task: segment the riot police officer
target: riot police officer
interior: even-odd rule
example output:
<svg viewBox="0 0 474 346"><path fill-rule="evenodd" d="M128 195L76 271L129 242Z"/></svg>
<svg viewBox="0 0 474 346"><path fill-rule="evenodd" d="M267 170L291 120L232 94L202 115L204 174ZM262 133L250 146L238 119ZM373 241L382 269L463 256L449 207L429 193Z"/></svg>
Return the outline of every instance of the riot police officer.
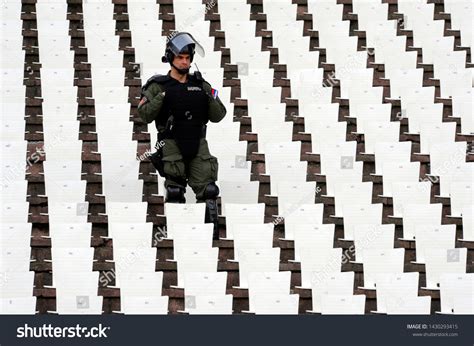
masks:
<svg viewBox="0 0 474 346"><path fill-rule="evenodd" d="M217 158L211 155L205 138L207 121L218 122L224 118L226 110L218 96L217 90L213 89L209 83L204 80L199 72L189 73L191 63L196 52L204 57L204 50L194 38L188 33L180 32L171 37L168 41L166 46L165 55L162 60L170 64L170 70L167 75L153 75L142 88L141 99L138 108L138 112L141 118L147 123L155 122L158 132L157 152L150 159L160 175L165 178L166 197L164 202L175 203L185 203L185 191L187 183L193 189L198 202L206 203L206 222L214 223L214 239L218 238L218 221L217 200L219 190L216 184L218 168Z"/></svg>

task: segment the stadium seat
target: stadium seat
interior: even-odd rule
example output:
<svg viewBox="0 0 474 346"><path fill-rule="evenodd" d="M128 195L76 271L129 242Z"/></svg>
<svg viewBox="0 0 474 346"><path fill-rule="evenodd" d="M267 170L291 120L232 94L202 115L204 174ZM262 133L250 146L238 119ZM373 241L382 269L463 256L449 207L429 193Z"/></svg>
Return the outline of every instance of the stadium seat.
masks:
<svg viewBox="0 0 474 346"><path fill-rule="evenodd" d="M313 121L319 121L323 123L332 123L338 121L339 108L339 104L337 103L320 104L316 103L302 103L298 108L299 112L298 115L305 118L305 132L309 132L306 129L306 122L310 123Z"/></svg>
<svg viewBox="0 0 474 346"><path fill-rule="evenodd" d="M467 248L453 248L451 249L429 249L425 251L426 287L421 287L422 289L433 290L440 290L440 282L443 275L448 274L466 274Z"/></svg>
<svg viewBox="0 0 474 346"><path fill-rule="evenodd" d="M175 230L173 234L173 248L175 253L183 252L188 251L192 251L195 249L203 250L207 250L212 248L212 228L207 227L205 228L197 229L192 232L182 231L179 229Z"/></svg>
<svg viewBox="0 0 474 346"><path fill-rule="evenodd" d="M0 239L2 240L2 244L5 244L5 247L10 248L21 248L30 246L31 240L32 223L2 223L0 230Z"/></svg>
<svg viewBox="0 0 474 346"><path fill-rule="evenodd" d="M55 288L57 292L57 296L66 297L72 297L84 295L85 296L96 296L98 292L98 288L99 272L92 272L94 271L84 272L79 271L75 272L62 272L55 276L53 286L45 286L48 288Z"/></svg>
<svg viewBox="0 0 474 346"><path fill-rule="evenodd" d="M305 128L307 132L311 133L312 149L312 153L319 154L320 152L320 147L321 143L327 144L345 142L346 138L347 126L347 122L335 122L337 123L325 124L312 124L307 127L305 123Z"/></svg>
<svg viewBox="0 0 474 346"><path fill-rule="evenodd" d="M415 240L415 230L418 225L428 224L437 226L441 225L442 209L442 204L414 204L406 203L403 208L403 240Z"/></svg>
<svg viewBox="0 0 474 346"><path fill-rule="evenodd" d="M375 175L383 175L384 173L383 168L385 164L390 162L405 163L409 163L411 160L411 152L412 144L409 140L405 142L380 142L376 144L374 152L375 156Z"/></svg>
<svg viewBox="0 0 474 346"><path fill-rule="evenodd" d="M142 223L146 222L147 210L148 204L145 202L108 202L106 205L106 214L108 218L108 222L135 222ZM100 213L98 215L106 215Z"/></svg>
<svg viewBox="0 0 474 346"><path fill-rule="evenodd" d="M116 273L115 282L116 286L121 287L121 279L123 275L127 276L129 273L142 272L149 272L147 273L155 272L157 253L157 248L153 247L139 246L141 247L113 248L113 260L106 260L106 262L115 263L115 275Z"/></svg>
<svg viewBox="0 0 474 346"><path fill-rule="evenodd" d="M284 218L285 228L285 240L294 240L295 229L301 225L322 225L323 221L323 212L324 206L321 202L317 204L301 204L294 208L288 210L280 216Z"/></svg>
<svg viewBox="0 0 474 346"><path fill-rule="evenodd" d="M419 181L420 167L420 162L394 163L387 162L383 164L383 169L384 173L382 177L383 181L383 197L393 197L393 184L400 183L404 182L409 183L415 183Z"/></svg>
<svg viewBox="0 0 474 346"><path fill-rule="evenodd" d="M462 211L465 206L470 206L474 205L473 192L473 186L472 181L470 183L458 182L453 182L450 187L451 217L462 217Z"/></svg>
<svg viewBox="0 0 474 346"><path fill-rule="evenodd" d="M315 203L315 197L317 193L317 189L316 182L311 182L303 181L299 182L289 181L280 181L277 186L278 206L278 215L284 217L302 205L307 205Z"/></svg>
<svg viewBox="0 0 474 346"><path fill-rule="evenodd" d="M431 296L421 296L419 297L402 297L397 301L388 300L386 304L387 308L387 315L429 315L431 311Z"/></svg>
<svg viewBox="0 0 474 346"><path fill-rule="evenodd" d="M177 261L177 272L178 280L177 287L184 287L185 283L185 277L188 273L197 272L208 272L213 273L217 272L218 252L218 248L213 248L209 249L195 249L192 251L185 250L181 251L175 253L175 257Z"/></svg>
<svg viewBox="0 0 474 346"><path fill-rule="evenodd" d="M306 248L311 248L317 251L321 250L332 249L335 236L335 224L322 224L318 225L308 224L301 223L303 224L296 224L293 228L294 236L295 262L299 262L300 258L299 253Z"/></svg>
<svg viewBox="0 0 474 346"><path fill-rule="evenodd" d="M297 315L299 306L299 294L266 294L264 295L259 295L255 296L253 301L254 311L256 315Z"/></svg>
<svg viewBox="0 0 474 346"><path fill-rule="evenodd" d="M279 272L280 258L280 248L270 248L268 249L264 249L256 250L252 249L242 250L238 253L239 259L239 286L233 288L248 288L249 276L254 272Z"/></svg>
<svg viewBox="0 0 474 346"><path fill-rule="evenodd" d="M143 180L137 179L139 180L122 180L118 181L114 180L103 180L102 190L102 194L95 194L101 196L105 196L106 203L111 202L142 202L143 188Z"/></svg>
<svg viewBox="0 0 474 346"><path fill-rule="evenodd" d="M415 229L416 258L415 263L425 263L425 252L431 249L450 249L455 247L456 233L456 225L436 225L432 226L427 224L425 225L417 225Z"/></svg>
<svg viewBox="0 0 474 346"><path fill-rule="evenodd" d="M354 295L321 295L321 315L342 315L346 314L353 315L363 315L365 311L366 295Z"/></svg>
<svg viewBox="0 0 474 346"><path fill-rule="evenodd" d="M234 238L234 261L240 261L238 256L241 251L252 250L257 251L263 249L269 249L273 247L273 243L274 223L268 223L264 224L237 224L233 226L232 230Z"/></svg>
<svg viewBox="0 0 474 346"><path fill-rule="evenodd" d="M441 309L440 313L449 314L474 314L474 307L472 301L472 293L474 282L474 275L470 273L468 274L442 274L440 278L440 293Z"/></svg>
<svg viewBox="0 0 474 346"><path fill-rule="evenodd" d="M220 180L217 184L220 190L221 204L221 213L224 217L226 214L226 207L227 203L234 204L258 204L259 182L255 181L234 181Z"/></svg>
<svg viewBox="0 0 474 346"><path fill-rule="evenodd" d="M403 217L406 206L408 204L412 205L417 204L425 205L430 203L431 193L431 182L427 181L422 182L406 183L392 183L393 203L393 217Z"/></svg>
<svg viewBox="0 0 474 346"><path fill-rule="evenodd" d="M352 184L361 183L363 178L363 162L355 161L352 165L347 167L343 165L339 166L335 165L326 171L326 192L325 196L329 196L333 197L335 193L335 187L341 184L350 183Z"/></svg>
<svg viewBox="0 0 474 346"><path fill-rule="evenodd" d="M248 281L249 303L249 312L255 312L255 301L259 296L274 295L289 295L290 291L291 271L286 271L284 272L253 272L249 274Z"/></svg>
<svg viewBox="0 0 474 346"><path fill-rule="evenodd" d="M279 196L279 192L281 191L281 185L286 183L299 184L306 182L307 170L308 163L305 161L295 161L293 162L275 161L269 164L269 171L271 171L270 180L270 189L271 187L270 196ZM284 197L288 196L281 196L283 201L288 204L289 200Z"/></svg>
<svg viewBox="0 0 474 346"><path fill-rule="evenodd" d="M344 240L354 240L354 228L358 225L365 225L369 224L374 225L382 225L382 217L383 205L379 203L375 204L366 203L362 202L357 203L357 200L349 201L345 202L342 207L344 223Z"/></svg>
<svg viewBox="0 0 474 346"><path fill-rule="evenodd" d="M473 220L474 212L473 214L474 208L472 205L467 205L469 206L464 206L462 212L462 223L463 235L462 240L467 241L474 241L474 225Z"/></svg>
<svg viewBox="0 0 474 346"><path fill-rule="evenodd" d="M2 184L1 192L2 190L1 202L4 203L12 202L17 203L25 202L27 197L27 188L28 182L25 180L19 180L15 181L7 181Z"/></svg>
<svg viewBox="0 0 474 346"><path fill-rule="evenodd" d="M324 277L333 273L340 273L342 264L341 262L342 254L342 248L335 248L327 249L315 252L310 248L304 248L300 250L301 268L301 287L304 288L310 289L315 281L321 280L321 277Z"/></svg>
<svg viewBox="0 0 474 346"><path fill-rule="evenodd" d="M194 224L192 223L173 223L169 225L168 224L165 230L167 232L164 234L166 239L174 239L175 235L179 237L184 238L185 234L194 232L205 233L213 228L213 224L209 223Z"/></svg>
<svg viewBox="0 0 474 346"><path fill-rule="evenodd" d="M25 246L20 248L10 248L8 249L2 248L2 260L0 270L0 272L28 272L30 269L30 259L31 249L29 244Z"/></svg>
<svg viewBox="0 0 474 346"><path fill-rule="evenodd" d="M397 248L395 249L386 250L374 249L365 249L363 254L364 258L363 266L364 268L364 286L361 288L368 289L375 289L377 275L384 273L399 274L403 273L405 248Z"/></svg>
<svg viewBox="0 0 474 346"><path fill-rule="evenodd" d="M357 133L365 133L366 126L372 122L381 122L386 123L390 122L391 113L392 105L384 103L385 104L360 104L355 107L357 108L351 111L351 115L357 119Z"/></svg>
<svg viewBox="0 0 474 346"><path fill-rule="evenodd" d="M46 195L37 195L40 197L47 197L49 203L74 202L85 202L86 192L86 180L66 180L60 181L56 180L52 180L47 176L45 176L45 183Z"/></svg>
<svg viewBox="0 0 474 346"><path fill-rule="evenodd" d="M413 298L418 296L419 272L411 272L409 273L391 274L383 273L377 274L375 281L376 288L377 308L376 313L387 313L387 302L392 302L391 306L398 304L405 298Z"/></svg>
<svg viewBox="0 0 474 346"><path fill-rule="evenodd" d="M159 297L155 296L122 296L121 301L121 311L113 311L116 313L122 313L126 315L165 315L168 313L169 297L167 296L163 296Z"/></svg>
<svg viewBox="0 0 474 346"><path fill-rule="evenodd" d="M122 296L127 297L160 297L162 293L163 272L135 272L131 273L125 273L121 274L120 281L120 291Z"/></svg>
<svg viewBox="0 0 474 346"><path fill-rule="evenodd" d="M188 223L197 224L204 223L205 215L205 204L201 203L195 204L185 204L169 203L165 203L164 207L165 213L167 220L168 225L175 223Z"/></svg>
<svg viewBox="0 0 474 346"><path fill-rule="evenodd" d="M2 201L2 205L0 217L0 221L3 223L28 223L28 218L29 202L13 202L3 203Z"/></svg>
<svg viewBox="0 0 474 346"><path fill-rule="evenodd" d="M255 224L264 223L264 214L265 204L261 203L257 204L241 204L228 203L226 206L226 239L233 239L233 226L239 224Z"/></svg>
<svg viewBox="0 0 474 346"><path fill-rule="evenodd" d="M344 209L346 205L361 204L371 204L372 200L372 196L373 182L362 182L360 183L346 183L335 186L334 201L335 199L335 217L344 217Z"/></svg>
<svg viewBox="0 0 474 346"><path fill-rule="evenodd" d="M56 313L60 315L98 315L102 314L103 296L58 296L56 306Z"/></svg>
<svg viewBox="0 0 474 346"><path fill-rule="evenodd" d="M202 295L196 296L194 304L195 308L189 310L189 315L228 315L232 314L233 297L230 293L229 295Z"/></svg>
<svg viewBox="0 0 474 346"><path fill-rule="evenodd" d="M186 274L184 279L185 301L185 311L187 312L196 309L196 299L199 297L214 296L212 297L225 296L226 292L227 272L191 272Z"/></svg>
<svg viewBox="0 0 474 346"><path fill-rule="evenodd" d="M395 230L395 224L357 224L353 226L355 253L355 263L364 263L363 257L364 251L374 249L389 250L394 248Z"/></svg>
<svg viewBox="0 0 474 346"><path fill-rule="evenodd" d="M128 181L137 180L139 173L140 161L130 157L131 153L126 158L122 158L122 160L118 160L114 159L112 152L107 153L109 154L101 153L101 157L103 155L101 162L101 173L94 173L97 175L101 175L103 181L119 182L123 180Z"/></svg>
<svg viewBox="0 0 474 346"><path fill-rule="evenodd" d="M321 305L322 297L326 295L352 295L354 287L354 280L355 272L341 272L339 273L335 272L329 274L326 276L322 276L317 280L313 280L311 289L312 293L312 310L307 312L316 313L321 313Z"/></svg>
<svg viewBox="0 0 474 346"><path fill-rule="evenodd" d="M2 277L6 277L7 278L4 283L0 288L0 299L19 298L24 298L33 297L34 277L34 271L27 271L25 272L6 272L2 273Z"/></svg>
<svg viewBox="0 0 474 346"><path fill-rule="evenodd" d="M36 307L37 297L23 297L19 298L15 297L16 298L4 298L0 299L0 314L5 315L36 315Z"/></svg>
<svg viewBox="0 0 474 346"><path fill-rule="evenodd" d="M456 142L452 143L439 143L431 145L430 160L430 175L438 176L449 173L462 163L466 162L465 154L467 150L467 142Z"/></svg>

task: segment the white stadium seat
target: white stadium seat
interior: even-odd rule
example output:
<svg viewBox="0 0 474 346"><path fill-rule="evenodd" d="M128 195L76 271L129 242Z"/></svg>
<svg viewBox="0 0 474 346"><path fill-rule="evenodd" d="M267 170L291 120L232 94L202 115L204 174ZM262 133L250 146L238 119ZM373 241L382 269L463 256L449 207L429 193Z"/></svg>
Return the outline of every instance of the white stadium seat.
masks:
<svg viewBox="0 0 474 346"><path fill-rule="evenodd" d="M260 315L297 315L299 306L299 294L266 294L264 295L257 295L254 300L254 309L255 314Z"/></svg>
<svg viewBox="0 0 474 346"><path fill-rule="evenodd" d="M425 251L426 285L426 289L433 290L438 290L440 287L441 278L446 274L466 274L467 248L461 248L441 249L437 248L431 249Z"/></svg>
<svg viewBox="0 0 474 346"><path fill-rule="evenodd" d="M376 279L377 275L383 273L399 274L403 272L405 249L401 248L395 248L397 249L383 250L376 249L364 250L364 260L363 264L364 268L364 288L369 289L375 289Z"/></svg>
<svg viewBox="0 0 474 346"><path fill-rule="evenodd" d="M332 273L326 277L318 281L313 282L312 287L312 312L319 313L321 312L321 303L323 296L332 295L346 295L348 296L353 294L354 286L354 280L355 272L342 272L340 273Z"/></svg>
<svg viewBox="0 0 474 346"><path fill-rule="evenodd" d="M139 297L131 296L123 296L121 299L121 308L120 313L128 315L164 315L168 313L169 297L167 296L156 297L156 296L151 297L137 296Z"/></svg>
<svg viewBox="0 0 474 346"><path fill-rule="evenodd" d="M300 250L301 266L301 287L306 288L311 288L314 283L322 280L324 281L327 276L333 273L340 273L342 264L342 248L336 248L326 249L316 252L315 252L310 248L304 248Z"/></svg>
<svg viewBox="0 0 474 346"><path fill-rule="evenodd" d="M442 274L440 278L440 287L441 313L452 314L474 314L474 306L472 300L472 292L474 288L474 275L470 273L468 274Z"/></svg>
<svg viewBox="0 0 474 346"><path fill-rule="evenodd" d="M249 276L254 272L278 272L280 263L280 248L272 248L268 249L255 250L253 249L241 250L239 254L239 288L248 288Z"/></svg>
<svg viewBox="0 0 474 346"><path fill-rule="evenodd" d="M0 314L5 315L35 315L36 311L36 297L23 297L19 298L4 298L0 299Z"/></svg>
<svg viewBox="0 0 474 346"><path fill-rule="evenodd" d="M321 298L321 311L322 315L363 315L365 311L366 295L323 295Z"/></svg>
<svg viewBox="0 0 474 346"><path fill-rule="evenodd" d="M233 295L204 295L196 296L194 304L195 309L190 309L189 312L190 315L196 314L197 315L228 315L232 314Z"/></svg>
<svg viewBox="0 0 474 346"><path fill-rule="evenodd" d="M209 249L194 249L190 251L185 249L175 254L175 258L177 259L178 287L184 287L185 283L185 278L188 273L197 272L217 272L218 252L218 248L211 248Z"/></svg>
<svg viewBox="0 0 474 346"><path fill-rule="evenodd" d="M387 313L387 305L393 306L401 303L406 298L412 298L417 297L418 293L419 276L419 272L413 272L411 273L390 273L392 274L382 273L376 275L375 283L376 287L377 309L376 313Z"/></svg>

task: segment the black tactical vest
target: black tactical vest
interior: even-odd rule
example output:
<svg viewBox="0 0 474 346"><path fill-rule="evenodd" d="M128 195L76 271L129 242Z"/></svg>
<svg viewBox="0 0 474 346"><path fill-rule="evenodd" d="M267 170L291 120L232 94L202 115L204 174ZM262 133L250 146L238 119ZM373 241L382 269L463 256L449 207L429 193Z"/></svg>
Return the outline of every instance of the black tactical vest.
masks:
<svg viewBox="0 0 474 346"><path fill-rule="evenodd" d="M190 157L195 157L198 151L200 140L205 134L205 125L208 121L209 98L203 87L203 80L199 73L196 75L190 74L187 82L181 83L168 75L155 75L149 79L143 88L145 90L150 83L156 82L163 88L166 94L164 101L159 114L155 121L156 128L166 127L165 138L171 138L175 140L183 156Z"/></svg>

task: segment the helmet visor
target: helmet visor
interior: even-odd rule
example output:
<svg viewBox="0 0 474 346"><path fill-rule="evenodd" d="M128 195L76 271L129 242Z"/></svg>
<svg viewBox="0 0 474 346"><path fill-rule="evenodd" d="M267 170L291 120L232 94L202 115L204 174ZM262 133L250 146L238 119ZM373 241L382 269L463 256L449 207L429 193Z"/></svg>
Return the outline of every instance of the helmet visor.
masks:
<svg viewBox="0 0 474 346"><path fill-rule="evenodd" d="M204 48L188 33L179 33L173 37L169 42L169 47L172 52L175 56L181 53L186 46L190 45L194 45L195 51L197 53L202 57L206 56L205 55Z"/></svg>

